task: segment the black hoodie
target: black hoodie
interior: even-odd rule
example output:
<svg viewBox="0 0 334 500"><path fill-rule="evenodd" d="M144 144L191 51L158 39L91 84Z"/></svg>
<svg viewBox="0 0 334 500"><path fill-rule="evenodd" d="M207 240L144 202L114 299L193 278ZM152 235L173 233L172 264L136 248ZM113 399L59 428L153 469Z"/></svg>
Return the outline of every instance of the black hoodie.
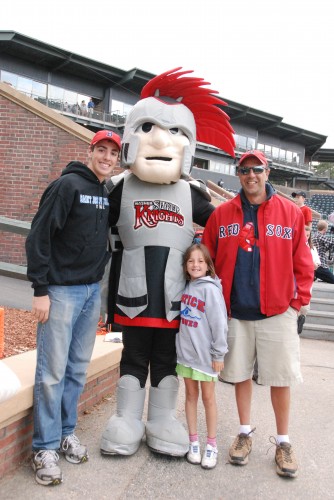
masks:
<svg viewBox="0 0 334 500"><path fill-rule="evenodd" d="M31 229L26 241L27 265L27 275L32 284L35 296L42 296L47 295L48 285L67 285L90 284L100 281L103 275L105 266L110 256L107 247L109 204L103 181L102 184L91 169L82 163L74 161L69 163L62 173L60 177L49 185L42 196L38 210L32 222Z"/></svg>

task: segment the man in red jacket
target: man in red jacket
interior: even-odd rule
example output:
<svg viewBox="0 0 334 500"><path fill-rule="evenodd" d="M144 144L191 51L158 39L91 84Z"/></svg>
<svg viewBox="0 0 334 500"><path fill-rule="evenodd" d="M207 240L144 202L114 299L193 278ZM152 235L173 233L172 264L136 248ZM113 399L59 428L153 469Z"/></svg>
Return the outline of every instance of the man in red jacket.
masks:
<svg viewBox="0 0 334 500"><path fill-rule="evenodd" d="M239 160L237 172L241 185L241 190L235 198L217 207L208 220L204 231L203 242L209 249L215 264L216 271L222 282L224 296L229 316L228 345L229 351L225 358L225 366L222 374L224 379L235 384L235 392L240 424L239 432L229 450L229 462L236 465L246 465L252 445L252 429L250 422L252 391L252 373L255 360L258 359L258 383L271 387L271 400L276 420L277 436L275 441L277 472L280 476L293 477L297 475L298 465L289 440L288 429L290 401L290 386L301 382L299 339L297 331L297 318L300 307L310 302L310 292L314 274L311 254L305 240L303 215L294 203L278 195L268 181L269 174L268 161L261 151L247 151Z"/></svg>

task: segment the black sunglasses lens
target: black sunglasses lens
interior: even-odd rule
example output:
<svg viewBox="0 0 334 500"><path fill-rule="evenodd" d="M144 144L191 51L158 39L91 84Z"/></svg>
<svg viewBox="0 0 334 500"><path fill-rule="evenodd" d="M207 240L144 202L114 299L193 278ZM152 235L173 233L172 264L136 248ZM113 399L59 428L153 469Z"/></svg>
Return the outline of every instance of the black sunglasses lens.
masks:
<svg viewBox="0 0 334 500"><path fill-rule="evenodd" d="M239 167L238 169L238 173L245 175L249 174L251 170L252 170L254 174L262 174L265 169L265 168L261 166L258 166L254 167L247 168Z"/></svg>

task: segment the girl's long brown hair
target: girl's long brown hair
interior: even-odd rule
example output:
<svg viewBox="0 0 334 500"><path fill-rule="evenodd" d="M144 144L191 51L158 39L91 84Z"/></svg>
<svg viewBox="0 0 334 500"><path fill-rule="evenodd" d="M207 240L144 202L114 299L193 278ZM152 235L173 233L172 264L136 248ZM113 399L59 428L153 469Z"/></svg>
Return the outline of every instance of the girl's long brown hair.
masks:
<svg viewBox="0 0 334 500"><path fill-rule="evenodd" d="M183 258L183 270L187 279L189 280L190 278L189 274L188 274L186 269L187 265L187 263L193 251L198 250L202 253L204 260L208 267L207 274L209 276L212 278L216 277L215 276L215 270L213 262L208 249L204 244L200 243L195 243L190 246L185 252Z"/></svg>
<svg viewBox="0 0 334 500"><path fill-rule="evenodd" d="M309 230L310 232L308 239L308 241L307 239L310 248L313 249L314 245L313 246L312 236L312 232L310 227L305 225L305 230Z"/></svg>

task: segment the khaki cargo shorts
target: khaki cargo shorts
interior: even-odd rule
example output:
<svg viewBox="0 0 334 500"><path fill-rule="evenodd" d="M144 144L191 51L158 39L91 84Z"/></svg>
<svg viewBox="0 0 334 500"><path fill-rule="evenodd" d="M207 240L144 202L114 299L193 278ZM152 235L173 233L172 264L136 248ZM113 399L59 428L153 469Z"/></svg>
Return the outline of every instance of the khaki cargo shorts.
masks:
<svg viewBox="0 0 334 500"><path fill-rule="evenodd" d="M224 368L222 375L225 381L237 383L251 378L256 357L258 362L258 382L263 385L282 387L295 385L303 381L300 368L300 340L297 331L297 312L289 306L287 312L261 320L251 321L232 319L228 322L228 347L229 351L226 355L224 361Z"/></svg>

